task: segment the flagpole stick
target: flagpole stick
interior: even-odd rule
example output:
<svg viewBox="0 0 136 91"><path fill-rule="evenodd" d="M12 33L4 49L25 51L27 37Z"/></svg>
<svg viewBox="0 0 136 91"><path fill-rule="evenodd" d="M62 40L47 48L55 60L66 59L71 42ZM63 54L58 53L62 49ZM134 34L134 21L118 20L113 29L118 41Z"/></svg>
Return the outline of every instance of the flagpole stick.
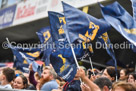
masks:
<svg viewBox="0 0 136 91"><path fill-rule="evenodd" d="M93 72L93 76L95 76L94 70L92 69L94 69L92 63L91 57L89 57L89 59L92 71Z"/></svg>
<svg viewBox="0 0 136 91"><path fill-rule="evenodd" d="M11 45L8 38L6 37L7 42L11 48Z"/></svg>
<svg viewBox="0 0 136 91"><path fill-rule="evenodd" d="M89 59L92 71L94 76L95 76L92 63L91 58L90 56ZM90 24L90 20L87 15L87 18ZM86 37L86 41L85 41L87 44L87 38L89 37Z"/></svg>
<svg viewBox="0 0 136 91"><path fill-rule="evenodd" d="M74 59L78 69L79 69L79 64L78 64L76 56L73 48L71 44L67 30L66 29L67 34L66 32L66 36L71 48L73 56L74 56ZM80 79L81 84L82 82L81 77Z"/></svg>
<svg viewBox="0 0 136 91"><path fill-rule="evenodd" d="M89 57L90 65L91 65L91 69L92 69L93 74L95 77L94 70L93 70L94 69L92 63L91 57ZM88 12L88 7L86 7L87 10L85 11L85 9L83 9L83 12L87 13ZM87 17L88 20L90 24L90 19ZM85 42L87 43L87 37L85 36L86 37L86 41ZM98 0L97 0L98 3ZM85 8L85 7L84 8ZM92 46L91 47L92 47Z"/></svg>

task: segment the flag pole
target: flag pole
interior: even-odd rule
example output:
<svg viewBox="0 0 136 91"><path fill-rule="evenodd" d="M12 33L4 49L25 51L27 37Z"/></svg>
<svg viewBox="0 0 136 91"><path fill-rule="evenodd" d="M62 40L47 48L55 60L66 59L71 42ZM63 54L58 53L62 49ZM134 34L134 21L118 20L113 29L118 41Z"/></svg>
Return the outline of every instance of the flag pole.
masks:
<svg viewBox="0 0 136 91"><path fill-rule="evenodd" d="M93 68L94 70L93 66L92 61L90 56L89 59L89 60L93 74L95 76L94 71ZM88 13L89 7L87 6L83 8L83 12ZM87 18L89 21L90 24L90 20L87 16ZM85 42L87 42L87 37L86 40ZM92 46L91 45L91 47L92 47ZM82 60L83 60L83 59L82 58Z"/></svg>
<svg viewBox="0 0 136 91"><path fill-rule="evenodd" d="M11 48L11 45L8 38L6 37L7 42Z"/></svg>
<svg viewBox="0 0 136 91"><path fill-rule="evenodd" d="M67 37L67 38L71 48L73 56L74 56L75 62L77 66L78 70L79 68L79 64L78 64L76 56L74 50L72 46L68 35L66 33Z"/></svg>
<svg viewBox="0 0 136 91"><path fill-rule="evenodd" d="M89 59L91 67L93 74L94 77L95 75L93 68L94 70L93 66L92 61L90 56Z"/></svg>
<svg viewBox="0 0 136 91"><path fill-rule="evenodd" d="M77 66L77 70L78 69L80 68L78 63L77 60L74 50L71 44L70 40L67 29L66 31L66 35L68 42L70 45L72 52L72 53L74 57L75 62ZM82 85L82 81L80 77L79 79ZM66 25L63 26L66 27Z"/></svg>

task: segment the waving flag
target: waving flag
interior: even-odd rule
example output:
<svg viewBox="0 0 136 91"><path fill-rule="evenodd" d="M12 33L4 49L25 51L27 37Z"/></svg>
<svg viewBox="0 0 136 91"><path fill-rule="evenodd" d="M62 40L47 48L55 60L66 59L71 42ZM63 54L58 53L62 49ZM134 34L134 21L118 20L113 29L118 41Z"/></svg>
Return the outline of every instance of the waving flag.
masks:
<svg viewBox="0 0 136 91"><path fill-rule="evenodd" d="M23 69L24 67L28 68L29 65L26 59L22 57L22 56L18 50L12 47L10 47L14 55L14 63L13 67L24 72L26 71Z"/></svg>
<svg viewBox="0 0 136 91"><path fill-rule="evenodd" d="M100 5L101 7L101 11L103 16L105 20L111 24L117 31L125 37L125 38L136 46L136 24L134 20L130 14L117 2L113 2L115 3L108 5L104 7L105 6Z"/></svg>
<svg viewBox="0 0 136 91"><path fill-rule="evenodd" d="M99 41L106 46L106 50L109 55L111 56L114 61L114 62L117 66L117 63L114 51L113 49L109 38L107 32L103 34L102 33L101 37L98 38L98 42Z"/></svg>
<svg viewBox="0 0 136 91"><path fill-rule="evenodd" d="M133 17L136 22L136 0L131 0L132 4L133 12Z"/></svg>
<svg viewBox="0 0 136 91"><path fill-rule="evenodd" d="M65 51L66 53L63 52L63 54L64 58L66 54L66 57L68 53L68 57L71 58L72 57L72 53L71 50L70 45L67 40L65 34L64 29L65 31L65 28L61 26L67 23L65 21L64 15L61 14L56 12L49 11L49 13L48 11L50 21L51 29L51 36L53 36L53 38L57 45L55 46L60 48L57 49ZM80 44L76 43L78 44L74 44L76 47L74 49L76 53L78 59L79 58L83 55L83 48L82 44L78 43Z"/></svg>
<svg viewBox="0 0 136 91"><path fill-rule="evenodd" d="M65 44L67 40L65 35L64 30L62 27L62 25L63 25L65 20L64 19L64 15L56 12L50 11L48 11L49 18L50 22L51 32L52 39L55 44L55 46L57 49L58 51L59 49L60 43L63 42L64 43L65 41Z"/></svg>
<svg viewBox="0 0 136 91"><path fill-rule="evenodd" d="M42 44L46 43L47 41L51 40L50 27L49 26L47 27L42 28L37 32L36 32Z"/></svg>
<svg viewBox="0 0 136 91"><path fill-rule="evenodd" d="M54 45L52 41L52 37L50 31L50 27L45 27L47 28L43 28L38 31L37 34L42 44L40 45L42 46L40 46L43 52L43 59L42 57L43 61L44 59L45 65L49 65L50 63L50 59L49 58L51 53L54 48Z"/></svg>
<svg viewBox="0 0 136 91"><path fill-rule="evenodd" d="M51 27L50 25L51 29L51 35L53 36L52 39L54 42L59 40L60 39L65 39L66 38L65 35L63 28L62 29L63 22L62 17L63 19L64 15L56 12L48 11L49 21L50 19L50 23Z"/></svg>
<svg viewBox="0 0 136 91"><path fill-rule="evenodd" d="M73 42L78 39L80 39L84 41L91 42L89 41L94 40L95 37L99 37L99 36L107 31L110 27L110 25L109 25L104 21L97 19L96 18L81 11L63 2L62 1L63 6L64 14L66 21L66 25L68 30L68 34L71 42Z"/></svg>
<svg viewBox="0 0 136 91"><path fill-rule="evenodd" d="M55 70L58 75L64 79L64 80L69 81L73 80L73 79L75 76L77 69L73 59L70 59L68 56L68 59L66 58L62 55L62 51L56 51L52 53L50 57L51 63Z"/></svg>

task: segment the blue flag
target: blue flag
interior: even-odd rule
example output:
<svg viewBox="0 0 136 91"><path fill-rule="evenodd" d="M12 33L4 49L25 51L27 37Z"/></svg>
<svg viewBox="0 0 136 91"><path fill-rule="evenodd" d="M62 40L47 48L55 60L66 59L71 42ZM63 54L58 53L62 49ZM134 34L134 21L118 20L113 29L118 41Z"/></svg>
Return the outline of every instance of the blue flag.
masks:
<svg viewBox="0 0 136 91"><path fill-rule="evenodd" d="M72 81L75 76L77 70L76 65L73 59L68 58L68 59L63 57L62 52L63 51L56 51L52 53L50 57L51 63L54 68L56 73L66 81L69 81L70 83L71 79Z"/></svg>
<svg viewBox="0 0 136 91"><path fill-rule="evenodd" d="M106 50L109 55L111 56L114 61L115 67L117 70L117 62L114 51L109 38L107 32L103 34L98 38L98 42L99 41L106 46Z"/></svg>
<svg viewBox="0 0 136 91"><path fill-rule="evenodd" d="M39 48L22 48L11 45L11 49L17 50L22 56L22 57L34 60L35 59L39 57L41 53L41 49Z"/></svg>
<svg viewBox="0 0 136 91"><path fill-rule="evenodd" d="M67 40L62 25L66 24L65 20L64 15L60 14L61 13L51 12L52 11L48 12L50 21L51 32L51 36L53 36L53 41L55 42L56 50L51 54L50 61L55 70L58 75L64 79L64 80L69 81L73 80L74 77L76 73L76 66L73 56L70 46L70 45ZM76 56L80 61L79 57L80 59L84 54L82 44L74 44L77 45L74 49Z"/></svg>
<svg viewBox="0 0 136 91"><path fill-rule="evenodd" d="M37 33L38 36L42 44L48 43L46 42L50 40L51 40L50 27L49 26L47 27L41 28Z"/></svg>
<svg viewBox="0 0 136 91"><path fill-rule="evenodd" d="M64 14L66 21L66 25L68 32L69 37L71 42L73 42L78 39L80 39L84 41L89 42L93 40L94 40L95 37L99 37L100 35L104 33L108 30L109 30L110 26L111 25L108 25L105 21L97 19L96 18L81 11L63 2L62 1L63 6Z"/></svg>
<svg viewBox="0 0 136 91"><path fill-rule="evenodd" d="M26 71L22 68L24 67L28 68L29 65L26 59L22 57L22 56L19 51L12 47L10 47L14 55L14 63L13 67L17 69L23 71L21 72L25 72Z"/></svg>
<svg viewBox="0 0 136 91"><path fill-rule="evenodd" d="M41 42L42 43L41 46L40 46L43 52L43 59L42 57L43 61L44 59L45 65L49 65L50 63L50 59L49 58L51 53L54 48L54 45L52 41L52 37L50 31L50 27L45 27L47 28L43 28L38 31L37 34L38 35Z"/></svg>
<svg viewBox="0 0 136 91"><path fill-rule="evenodd" d="M72 53L71 50L70 45L67 40L66 38L65 31L64 33L65 28L61 26L65 24L66 24L64 15L61 14L56 12L49 11L48 13L50 21L51 33L52 38L56 44L56 46L58 50L61 50L66 51L62 53L64 57L68 56L70 58L72 57ZM81 43L74 44L75 46L75 48L74 49L78 59L79 58L83 55L83 47Z"/></svg>
<svg viewBox="0 0 136 91"><path fill-rule="evenodd" d="M64 23L64 15L56 12L48 11L49 18L50 22L51 32L52 39L55 44L55 46L57 49L58 50L59 50L60 42L68 41L67 40L64 32L64 28L63 30L62 26Z"/></svg>
<svg viewBox="0 0 136 91"><path fill-rule="evenodd" d="M131 0L132 4L133 12L133 17L136 22L136 0Z"/></svg>
<svg viewBox="0 0 136 91"><path fill-rule="evenodd" d="M50 25L51 29L51 34L53 37L52 38L53 42L58 41L60 39L65 39L66 38L63 28L62 29L63 22L62 17L63 19L64 15L56 12L48 11L49 21L50 19L50 23L51 27Z"/></svg>
<svg viewBox="0 0 136 91"><path fill-rule="evenodd" d="M136 47L136 24L132 16L117 2L113 2L115 3L105 6L105 7L100 4L101 8L102 16L103 14L104 19L108 22L122 35L130 42L134 44Z"/></svg>
<svg viewBox="0 0 136 91"><path fill-rule="evenodd" d="M14 55L14 61L15 59L14 63L14 67L21 70L22 71L26 71L22 68L25 67L27 69L30 63L32 63L36 58L40 56L41 50L37 48L23 48L14 46L10 44L8 44L8 47L11 48L12 51Z"/></svg>

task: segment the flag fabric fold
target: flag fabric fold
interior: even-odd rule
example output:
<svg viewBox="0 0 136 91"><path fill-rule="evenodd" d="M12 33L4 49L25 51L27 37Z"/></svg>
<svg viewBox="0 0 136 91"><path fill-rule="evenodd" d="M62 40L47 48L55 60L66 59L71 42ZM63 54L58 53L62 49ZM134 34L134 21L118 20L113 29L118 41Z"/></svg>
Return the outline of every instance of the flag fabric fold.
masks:
<svg viewBox="0 0 136 91"><path fill-rule="evenodd" d="M73 42L78 39L89 42L90 41L94 40L97 37L104 33L108 30L110 29L110 25L108 24L104 21L98 19L79 10L63 2L62 1L63 6L64 14L66 22L66 25L68 32L69 37L71 42Z"/></svg>
<svg viewBox="0 0 136 91"><path fill-rule="evenodd" d="M101 9L102 14L104 18L104 19L112 25L116 30L130 42L134 44L136 47L136 23L131 15L117 2L113 2L115 3L106 6L102 6L100 3Z"/></svg>

